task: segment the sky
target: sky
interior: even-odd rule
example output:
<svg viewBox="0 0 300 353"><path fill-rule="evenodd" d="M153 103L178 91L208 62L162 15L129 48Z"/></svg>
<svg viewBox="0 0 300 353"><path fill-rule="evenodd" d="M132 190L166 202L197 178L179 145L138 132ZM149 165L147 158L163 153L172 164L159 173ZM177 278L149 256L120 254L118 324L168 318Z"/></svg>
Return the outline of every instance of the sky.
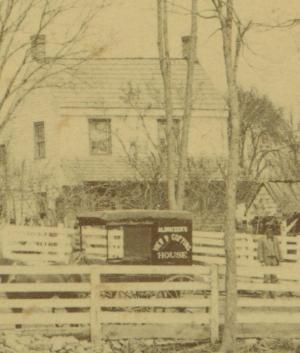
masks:
<svg viewBox="0 0 300 353"><path fill-rule="evenodd" d="M239 72L239 83L247 88L254 87L261 93L269 95L276 105L283 106L287 113L293 112L295 116L299 115L300 121L300 25L292 29L274 30L255 27L247 36L247 48L243 49ZM106 49L101 56L108 57L157 57L156 28L156 0L112 0L112 5L100 12L90 32L90 39L85 45L91 50L104 43ZM198 58L218 90L222 93L226 92L222 46L220 34L217 30L217 21L199 18L198 27ZM236 0L237 11L243 21L251 20L256 23L274 24L295 17L300 18L300 0ZM190 7L190 0L169 0L176 4L169 16L170 49L172 57L181 57L181 37L189 33L189 13L180 7ZM211 7L210 0L199 0L199 9L201 13Z"/></svg>

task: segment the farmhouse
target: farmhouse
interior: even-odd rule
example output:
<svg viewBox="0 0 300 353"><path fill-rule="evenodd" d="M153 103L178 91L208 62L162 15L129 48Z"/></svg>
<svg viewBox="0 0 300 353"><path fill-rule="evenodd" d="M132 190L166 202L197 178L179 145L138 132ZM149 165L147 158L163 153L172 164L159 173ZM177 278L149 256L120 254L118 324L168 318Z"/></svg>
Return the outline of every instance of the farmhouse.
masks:
<svg viewBox="0 0 300 353"><path fill-rule="evenodd" d="M61 193L64 189L70 197L70 187L103 183L105 189L108 183L137 182L149 177L156 181L155 155L165 147L166 138L162 80L158 58L104 58L90 60L72 59L63 59L60 63L64 69L60 74L50 78L30 94L20 107L1 138L0 150L1 154L3 197L6 201L2 207L10 211L11 216L21 222L32 214L51 213L55 219L61 209ZM223 98L214 88L201 65L198 61L195 69L193 106L189 145L190 156L196 159L216 160L225 158L227 153L227 129L226 120L227 112ZM186 75L187 60L183 57L172 59L172 81L175 129L179 133L183 110L183 103ZM32 59L29 65L36 65L43 60L47 60L51 66L51 59L45 55L45 37L32 41Z"/></svg>
<svg viewBox="0 0 300 353"><path fill-rule="evenodd" d="M293 233L299 233L300 229L300 181L269 181L263 183L259 186L255 195L249 204L247 210L247 220L255 226L254 232L264 232L264 230L266 223L274 223L275 227L277 227L277 231L282 234Z"/></svg>

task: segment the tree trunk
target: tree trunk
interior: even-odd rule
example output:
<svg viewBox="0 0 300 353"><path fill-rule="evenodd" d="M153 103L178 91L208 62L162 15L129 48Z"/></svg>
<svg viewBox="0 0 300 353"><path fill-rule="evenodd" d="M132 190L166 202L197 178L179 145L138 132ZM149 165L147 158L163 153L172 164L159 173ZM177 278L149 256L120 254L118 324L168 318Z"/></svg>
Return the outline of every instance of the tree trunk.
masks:
<svg viewBox="0 0 300 353"><path fill-rule="evenodd" d="M171 64L169 52L168 35L168 23L167 4L167 0L157 0L158 28L158 43L160 66L163 81L164 91L164 106L167 123L166 135L167 141L167 174L168 196L169 209L177 209L176 198L176 187L175 182L176 178L175 173L175 163L176 159L175 148L175 138L173 128L173 108L171 86Z"/></svg>
<svg viewBox="0 0 300 353"><path fill-rule="evenodd" d="M229 151L228 169L226 183L226 218L224 240L225 247L226 267L225 281L226 285L225 317L225 326L222 344L223 352L230 353L235 351L236 315L237 306L236 305L237 299L236 276L236 260L235 237L235 230L236 197L237 187L238 159L238 141L236 141L238 121L238 112L235 107L235 101L233 98L231 103L232 121L232 139L229 147Z"/></svg>
<svg viewBox="0 0 300 353"><path fill-rule="evenodd" d="M233 0L227 0L226 9L226 17L223 22L222 29L223 47L226 75L229 97L229 140L229 145L228 168L226 182L226 218L224 239L225 243L226 271L225 277L226 289L225 314L225 325L221 350L222 352L231 353L235 352L236 332L237 293L236 276L235 222L237 185L239 168L239 137L240 121L239 114L238 97L236 79L236 66L233 59L233 35L232 28L234 19Z"/></svg>
<svg viewBox="0 0 300 353"><path fill-rule="evenodd" d="M187 60L187 70L186 85L184 107L184 112L182 124L182 129L180 151L180 157L178 171L178 178L177 201L177 205L178 209L183 209L184 204L185 192L186 174L188 154L188 143L190 124L192 110L193 104L193 87L194 69L196 57L197 37L197 4L198 0L192 0L191 25L190 44L189 48L189 52Z"/></svg>
<svg viewBox="0 0 300 353"><path fill-rule="evenodd" d="M240 145L239 158L239 162L240 170L242 170L243 172L245 165L245 149L246 137L246 133L240 133Z"/></svg>
<svg viewBox="0 0 300 353"><path fill-rule="evenodd" d="M4 162L3 166L4 170L4 193L4 215L6 223L9 223L10 219L9 214L9 209L8 202L10 194L9 176L8 167L8 162L6 149L5 147L4 158Z"/></svg>

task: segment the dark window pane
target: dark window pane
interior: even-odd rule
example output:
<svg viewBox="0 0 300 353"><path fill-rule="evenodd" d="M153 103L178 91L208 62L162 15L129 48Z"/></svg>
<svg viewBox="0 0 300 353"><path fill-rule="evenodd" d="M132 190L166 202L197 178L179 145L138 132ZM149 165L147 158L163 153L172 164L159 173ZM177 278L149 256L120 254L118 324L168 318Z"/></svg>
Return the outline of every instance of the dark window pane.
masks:
<svg viewBox="0 0 300 353"><path fill-rule="evenodd" d="M45 152L46 154L45 147L45 135L44 122L36 122L38 123L34 123L34 133L35 153L35 158L40 159L45 158Z"/></svg>
<svg viewBox="0 0 300 353"><path fill-rule="evenodd" d="M89 120L90 142L90 150L91 154L98 154L111 153L111 129L110 120L104 119L93 119Z"/></svg>

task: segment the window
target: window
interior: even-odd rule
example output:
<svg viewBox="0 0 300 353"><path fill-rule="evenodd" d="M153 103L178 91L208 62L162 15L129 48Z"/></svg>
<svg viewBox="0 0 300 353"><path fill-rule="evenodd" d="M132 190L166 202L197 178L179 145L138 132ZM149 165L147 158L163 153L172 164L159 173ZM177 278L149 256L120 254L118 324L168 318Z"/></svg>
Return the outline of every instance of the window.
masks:
<svg viewBox="0 0 300 353"><path fill-rule="evenodd" d="M111 153L111 121L108 119L89 119L89 127L90 149L90 153L93 155L103 154L107 154Z"/></svg>
<svg viewBox="0 0 300 353"><path fill-rule="evenodd" d="M167 138L166 134L167 128L167 123L166 119L159 119L158 122L158 141L159 147L161 152L166 152L167 150ZM173 126L176 145L175 148L176 153L180 152L179 151L180 137L180 120L178 119L174 119L173 122L174 126Z"/></svg>
<svg viewBox="0 0 300 353"><path fill-rule="evenodd" d="M41 159L45 158L46 154L45 145L45 131L44 122L38 122L34 123L34 134L35 154L35 158L37 159Z"/></svg>
<svg viewBox="0 0 300 353"><path fill-rule="evenodd" d="M7 153L6 146L7 145L4 144L0 145L0 166L5 166L7 162Z"/></svg>

